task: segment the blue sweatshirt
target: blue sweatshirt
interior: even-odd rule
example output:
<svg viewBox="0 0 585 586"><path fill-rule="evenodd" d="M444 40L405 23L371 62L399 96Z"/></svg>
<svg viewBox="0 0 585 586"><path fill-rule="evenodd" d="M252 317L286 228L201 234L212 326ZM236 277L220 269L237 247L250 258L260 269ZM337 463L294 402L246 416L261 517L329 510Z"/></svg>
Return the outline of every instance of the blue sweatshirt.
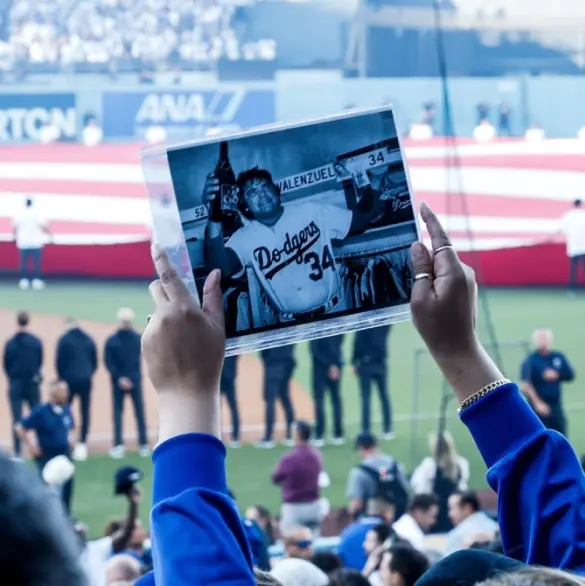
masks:
<svg viewBox="0 0 585 586"><path fill-rule="evenodd" d="M498 494L498 513L504 550L508 556L527 563L575 571L585 575L585 477L578 458L567 439L557 432L545 428L519 391L517 385L511 383L493 391L463 411L461 418L470 431L488 468L487 478L490 485Z"/></svg>
<svg viewBox="0 0 585 586"><path fill-rule="evenodd" d="M245 530L234 502L228 495L225 468L226 449L219 440L211 436L200 434L190 434L173 438L158 446L153 455L154 472L153 481L153 508L151 514L151 534L153 565L154 570L136 582L140 586L173 586L255 586L250 550Z"/></svg>

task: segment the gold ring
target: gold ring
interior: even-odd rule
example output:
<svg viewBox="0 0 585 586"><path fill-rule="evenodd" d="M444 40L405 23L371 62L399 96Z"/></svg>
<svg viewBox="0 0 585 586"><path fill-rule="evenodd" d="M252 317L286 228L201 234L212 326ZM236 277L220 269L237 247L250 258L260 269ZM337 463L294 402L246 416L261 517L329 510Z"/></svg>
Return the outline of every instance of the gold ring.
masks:
<svg viewBox="0 0 585 586"><path fill-rule="evenodd" d="M433 250L433 254L436 254L442 251L449 249L453 249L453 246L451 245L446 245L441 247L440 247L434 251Z"/></svg>
<svg viewBox="0 0 585 586"><path fill-rule="evenodd" d="M416 281L424 279L431 279L431 275L428 273L420 273L414 277L415 282Z"/></svg>

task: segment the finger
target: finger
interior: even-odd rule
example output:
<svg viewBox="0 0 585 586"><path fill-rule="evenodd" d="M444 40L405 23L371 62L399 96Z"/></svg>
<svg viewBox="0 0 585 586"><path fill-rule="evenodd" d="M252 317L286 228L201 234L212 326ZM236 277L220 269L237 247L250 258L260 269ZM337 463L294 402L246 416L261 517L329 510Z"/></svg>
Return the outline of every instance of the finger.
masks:
<svg viewBox="0 0 585 586"><path fill-rule="evenodd" d="M224 320L223 297L220 285L221 279L221 272L216 269L210 273L205 282L204 286L202 304L202 308L205 313L214 319L218 324L224 325Z"/></svg>
<svg viewBox="0 0 585 586"><path fill-rule="evenodd" d="M444 228L436 215L424 201L421 207L421 216L427 228L431 241L433 251L440 248L452 246L449 238ZM459 260L456 253L453 248L445 248L436 255L434 255L434 272L437 277L443 276L453 270L455 266L459 265Z"/></svg>
<svg viewBox="0 0 585 586"><path fill-rule="evenodd" d="M422 278L414 281L411 298L411 302L415 305L428 299L429 295L434 294L433 285L433 260L431 255L426 246L420 242L415 242L411 248L411 256L415 280L417 275L428 274L430 278Z"/></svg>
<svg viewBox="0 0 585 586"><path fill-rule="evenodd" d="M156 271L159 277L163 291L170 302L189 303L193 302L192 298L186 286L171 263L168 256L159 246L155 245L153 248L153 259Z"/></svg>
<svg viewBox="0 0 585 586"><path fill-rule="evenodd" d="M157 307L167 304L169 300L162 286L161 281L157 279L149 285L149 291L154 302ZM148 316L148 321L150 321L151 315Z"/></svg>

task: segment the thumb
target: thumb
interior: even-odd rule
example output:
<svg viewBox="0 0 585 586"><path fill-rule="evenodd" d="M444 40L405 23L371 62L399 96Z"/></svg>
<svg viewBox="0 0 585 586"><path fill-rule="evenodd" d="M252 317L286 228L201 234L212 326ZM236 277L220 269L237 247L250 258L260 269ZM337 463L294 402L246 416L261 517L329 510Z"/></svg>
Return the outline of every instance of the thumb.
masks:
<svg viewBox="0 0 585 586"><path fill-rule="evenodd" d="M202 310L215 321L223 326L224 324L223 297L220 285L221 279L221 271L217 269L210 273L205 282L203 291Z"/></svg>
<svg viewBox="0 0 585 586"><path fill-rule="evenodd" d="M429 274L430 278L415 280L413 286L411 303L415 305L419 302L424 302L433 288L433 260L430 253L425 245L420 242L415 242L411 248L411 256L414 273L414 277L423 274Z"/></svg>

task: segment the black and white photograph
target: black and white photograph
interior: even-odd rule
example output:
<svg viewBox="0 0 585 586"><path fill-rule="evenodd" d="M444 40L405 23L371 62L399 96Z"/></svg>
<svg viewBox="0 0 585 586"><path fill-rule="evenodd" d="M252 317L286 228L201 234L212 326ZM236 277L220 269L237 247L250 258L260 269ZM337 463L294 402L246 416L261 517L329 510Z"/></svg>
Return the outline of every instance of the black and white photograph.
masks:
<svg viewBox="0 0 585 586"><path fill-rule="evenodd" d="M418 237L411 195L392 110L387 109L280 129L203 144L168 149L167 158L180 219L195 280L200 297L205 279L213 269L221 269L228 339L334 318L408 304L413 278L408 249Z"/></svg>

